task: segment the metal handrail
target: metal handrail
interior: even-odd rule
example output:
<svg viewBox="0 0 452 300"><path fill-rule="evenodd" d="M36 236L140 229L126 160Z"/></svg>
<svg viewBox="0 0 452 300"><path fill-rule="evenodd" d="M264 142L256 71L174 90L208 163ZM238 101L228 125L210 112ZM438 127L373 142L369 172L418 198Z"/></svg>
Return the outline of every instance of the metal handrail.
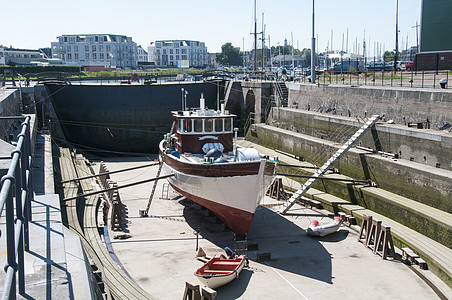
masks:
<svg viewBox="0 0 452 300"><path fill-rule="evenodd" d="M16 299L16 272L18 272L18 282L19 294L25 294L24 251L29 251L29 231L28 224L31 217L31 203L33 196L31 164L32 166L30 127L30 117L21 117L9 117L0 119L25 119L22 125L21 132L18 136L18 140L16 148L11 154L11 164L6 175L2 177L1 181L0 200L0 216L5 208L6 218L6 242L7 262L5 267L6 277L4 282L2 299Z"/></svg>

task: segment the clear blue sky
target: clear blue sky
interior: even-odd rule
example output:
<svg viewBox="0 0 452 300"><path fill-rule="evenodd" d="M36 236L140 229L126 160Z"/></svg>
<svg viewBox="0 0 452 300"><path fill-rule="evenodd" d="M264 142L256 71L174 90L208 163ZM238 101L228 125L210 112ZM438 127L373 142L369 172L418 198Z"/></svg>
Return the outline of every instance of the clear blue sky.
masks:
<svg viewBox="0 0 452 300"><path fill-rule="evenodd" d="M145 47L152 41L160 39L185 39L205 41L209 52L218 52L224 42L231 42L235 46L247 50L253 49L253 39L251 33L254 29L254 0L168 0L164 1L146 0L125 1L109 0L88 0L65 1L44 0L36 1L24 0L22 1L2 1L0 14L3 28L0 34L0 44L21 48L29 48L50 47L50 42L55 41L58 35L84 33L107 33L131 36L136 43ZM362 43L364 31L370 55L373 55L374 42L379 42L388 50L395 49L395 16L396 0L315 0L316 32L320 52L325 50L333 32L333 48L339 51L342 47L342 34L346 44L346 32L349 27L349 35L348 50L353 50L357 38L362 54ZM292 32L295 48L309 48L311 37L312 0L285 0L281 1L257 0L258 32L262 29L262 12L266 26L266 39L270 35L271 45L283 44L286 37L290 45ZM408 35L408 46L416 46L416 29L412 28L420 18L421 0L399 0L399 49L405 48Z"/></svg>

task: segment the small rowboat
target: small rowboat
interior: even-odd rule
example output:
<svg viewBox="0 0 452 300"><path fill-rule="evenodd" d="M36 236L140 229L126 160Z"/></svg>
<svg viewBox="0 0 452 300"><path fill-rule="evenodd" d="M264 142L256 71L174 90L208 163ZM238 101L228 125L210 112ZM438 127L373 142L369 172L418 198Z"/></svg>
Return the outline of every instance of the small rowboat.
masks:
<svg viewBox="0 0 452 300"><path fill-rule="evenodd" d="M240 255L234 258L228 258L222 254L217 254L207 262L195 272L195 276L206 286L213 289L224 285L230 282L234 279L239 277L239 274L242 270L245 265L246 261L245 255Z"/></svg>
<svg viewBox="0 0 452 300"><path fill-rule="evenodd" d="M322 237L337 231L338 230L340 226L342 221L340 217L335 217L333 221L329 223L321 224L316 220L315 220L308 226L307 230L307 234L311 236L322 236Z"/></svg>

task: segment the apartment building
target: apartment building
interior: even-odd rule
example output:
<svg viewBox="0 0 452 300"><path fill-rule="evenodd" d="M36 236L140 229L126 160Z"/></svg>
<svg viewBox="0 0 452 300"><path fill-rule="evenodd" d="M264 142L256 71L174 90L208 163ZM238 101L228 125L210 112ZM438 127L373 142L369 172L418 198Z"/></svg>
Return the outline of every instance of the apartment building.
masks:
<svg viewBox="0 0 452 300"><path fill-rule="evenodd" d="M151 43L148 47L148 53L149 61L157 66L191 67L204 67L209 64L209 56L204 42L185 40L159 40Z"/></svg>
<svg viewBox="0 0 452 300"><path fill-rule="evenodd" d="M52 58L60 58L70 65L81 66L101 66L107 68L118 68L125 69L137 67L137 44L131 40L133 38L122 35L104 34L75 34L73 35L62 35L57 37L58 42L51 42Z"/></svg>
<svg viewBox="0 0 452 300"><path fill-rule="evenodd" d="M0 46L0 65L30 65L32 61L35 61L44 57L44 54L39 50L38 50L11 48Z"/></svg>

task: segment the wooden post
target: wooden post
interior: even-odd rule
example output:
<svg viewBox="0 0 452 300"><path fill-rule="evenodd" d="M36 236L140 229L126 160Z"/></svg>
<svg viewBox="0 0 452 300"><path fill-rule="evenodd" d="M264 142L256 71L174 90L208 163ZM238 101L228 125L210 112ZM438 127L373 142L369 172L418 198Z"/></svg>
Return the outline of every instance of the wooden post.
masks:
<svg viewBox="0 0 452 300"><path fill-rule="evenodd" d="M201 296L201 300L205 300L203 299L210 300L217 300L217 292L215 290L211 289L208 287L203 287L202 290Z"/></svg>

